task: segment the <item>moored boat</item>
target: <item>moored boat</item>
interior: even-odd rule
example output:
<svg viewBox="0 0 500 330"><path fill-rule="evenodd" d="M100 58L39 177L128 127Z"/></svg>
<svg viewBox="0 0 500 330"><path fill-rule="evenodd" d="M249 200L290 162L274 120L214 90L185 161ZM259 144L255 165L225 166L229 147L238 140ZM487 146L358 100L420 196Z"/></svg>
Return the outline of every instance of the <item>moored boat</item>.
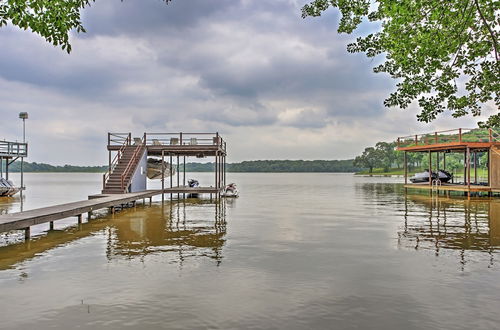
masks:
<svg viewBox="0 0 500 330"><path fill-rule="evenodd" d="M439 170L438 173L433 172L429 173L429 170L425 170L424 172L416 173L413 177L409 178L412 183L428 183L430 178L432 182L433 181L439 179L440 183L445 183L449 182L453 178L452 174L448 172L443 170Z"/></svg>
<svg viewBox="0 0 500 330"><path fill-rule="evenodd" d="M162 159L151 158L147 158L147 176L148 178L153 180L158 179L162 179L162 169L164 173L163 176L164 177L166 178L172 176L176 173L175 168L168 163L164 161L162 165Z"/></svg>
<svg viewBox="0 0 500 330"><path fill-rule="evenodd" d="M14 195L21 190L19 187L15 187L12 181L4 179L5 178L0 178L0 197L9 197Z"/></svg>
<svg viewBox="0 0 500 330"><path fill-rule="evenodd" d="M239 197L239 193L238 191L235 183L231 183L227 185L226 185L221 195L222 197L235 198Z"/></svg>

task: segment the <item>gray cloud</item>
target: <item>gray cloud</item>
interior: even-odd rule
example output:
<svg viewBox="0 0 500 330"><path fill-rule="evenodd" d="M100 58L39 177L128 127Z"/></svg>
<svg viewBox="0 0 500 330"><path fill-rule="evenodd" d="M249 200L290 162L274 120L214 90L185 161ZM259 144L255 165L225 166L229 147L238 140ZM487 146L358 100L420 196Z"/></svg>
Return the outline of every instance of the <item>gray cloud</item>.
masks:
<svg viewBox="0 0 500 330"><path fill-rule="evenodd" d="M37 36L11 27L0 29L0 96L1 100L0 115L1 120L15 120L19 111L30 111L29 136L32 142L32 160L60 163L106 163L104 143L107 131L132 131L138 135L147 130L189 131L196 130L219 131L232 143L230 160L265 158L350 158L375 140L410 133L400 127L415 122L415 109L399 113L384 109L382 103L394 83L386 76L372 74L374 64L362 55L348 55L344 47L355 36L339 36L336 32L337 14L333 10L320 18L303 20L299 10L306 0L251 1L247 0L175 0L167 5L159 0L140 0L110 1L100 0L84 11L84 24L89 33L72 36L73 51L70 55L47 44ZM17 138L19 129L9 126L0 138ZM435 126L446 125L438 121Z"/></svg>

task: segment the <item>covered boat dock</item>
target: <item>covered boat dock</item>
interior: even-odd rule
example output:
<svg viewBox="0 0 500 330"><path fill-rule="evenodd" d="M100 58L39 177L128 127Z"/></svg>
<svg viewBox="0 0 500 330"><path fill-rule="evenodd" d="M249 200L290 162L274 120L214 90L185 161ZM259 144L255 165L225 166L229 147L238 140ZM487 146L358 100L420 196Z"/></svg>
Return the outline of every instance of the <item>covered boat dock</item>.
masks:
<svg viewBox="0 0 500 330"><path fill-rule="evenodd" d="M500 134L493 129L465 129L458 129L406 136L397 138L397 150L404 152L404 171L405 189L420 189L438 193L443 192L448 194L453 191L462 193L469 198L473 195L480 196L484 195L489 196L500 193ZM408 163L409 153L428 153L428 165L429 181L422 183L409 183L408 173L409 169ZM453 155L456 161L457 155L462 155L461 165L463 169L460 174L462 181L455 177L449 182L444 183L432 177L432 172L437 173L441 170L447 170L447 155ZM485 168L481 170L479 164L482 157L487 159L481 163Z"/></svg>

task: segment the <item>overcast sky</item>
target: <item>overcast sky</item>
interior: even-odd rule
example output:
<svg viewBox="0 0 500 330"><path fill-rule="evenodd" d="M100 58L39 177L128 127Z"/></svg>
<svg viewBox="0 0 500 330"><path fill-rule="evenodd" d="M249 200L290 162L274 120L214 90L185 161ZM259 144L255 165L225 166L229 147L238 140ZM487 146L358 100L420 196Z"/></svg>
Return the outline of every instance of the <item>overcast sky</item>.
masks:
<svg viewBox="0 0 500 330"><path fill-rule="evenodd" d="M338 14L333 9L320 18L301 19L300 9L306 0L175 0L167 6L159 0L98 0L85 10L83 20L87 33L72 36L73 51L70 55L48 44L38 36L12 27L0 29L0 139L22 140L22 126L17 114L22 111L28 111L27 138L30 144L29 160L54 164L100 165L107 162L106 142L107 132L131 132L138 137L146 131L217 131L228 141L230 162L259 159L344 159L354 157L366 147L380 140L393 140L398 136L421 132L460 127L474 127L479 118L468 117L457 120L447 115L429 125L416 122L417 106L404 110L383 108L383 99L394 89L394 83L387 75L371 73L377 63L361 54L347 54L346 47L356 36L337 35ZM365 24L363 31L375 28Z"/></svg>

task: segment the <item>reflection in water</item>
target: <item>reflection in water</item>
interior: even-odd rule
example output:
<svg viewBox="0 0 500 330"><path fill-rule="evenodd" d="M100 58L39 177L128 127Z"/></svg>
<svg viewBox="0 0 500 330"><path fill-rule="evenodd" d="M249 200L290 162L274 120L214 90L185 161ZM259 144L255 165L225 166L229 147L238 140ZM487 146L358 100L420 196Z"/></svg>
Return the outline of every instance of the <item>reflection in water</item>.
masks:
<svg viewBox="0 0 500 330"><path fill-rule="evenodd" d="M142 260L147 254L157 254L169 252L176 252L171 261L178 262L182 265L186 258L202 256L212 258L218 266L222 260L222 249L225 243L226 225L226 206L224 200L215 203L199 200L166 204L163 206L155 204L151 206L139 206L134 209L127 209L114 215L105 215L88 223L62 230L54 230L43 236L27 241L0 247L0 270L11 268L18 263L34 257L40 256L57 247L63 246L80 239L94 235L105 235L107 244L106 251L106 256L110 261L122 258L129 259L138 258ZM9 242L9 236L5 235L0 240ZM0 241L0 246L5 243Z"/></svg>
<svg viewBox="0 0 500 330"><path fill-rule="evenodd" d="M469 201L436 196L432 197L420 195L407 195L405 199L404 224L398 234L398 245L418 249L431 249L435 251L435 255L439 256L442 249L460 250L460 261L464 266L467 261L465 251L479 251L488 253L490 257L490 265L493 265L493 252L500 249L500 202L493 200L483 200Z"/></svg>
<svg viewBox="0 0 500 330"><path fill-rule="evenodd" d="M23 209L23 202L25 198L21 191L20 193L15 195L16 196L8 197L0 197L0 215L5 214L12 213L14 209L16 211L15 212L24 210Z"/></svg>
<svg viewBox="0 0 500 330"><path fill-rule="evenodd" d="M369 196L378 205L387 205L392 208L400 208L403 215L403 222L399 228L397 235L398 239L398 247L416 249L433 250L436 257L448 250L458 251L462 270L468 261L466 252L477 252L481 254L488 253L489 266L493 266L494 258L494 253L500 251L500 200L482 198L469 201L464 198L450 198L442 196L432 196L428 194L406 193L400 185L374 184L362 184L362 189L365 196Z"/></svg>
<svg viewBox="0 0 500 330"><path fill-rule="evenodd" d="M188 257L203 256L214 259L218 266L222 259L221 251L225 241L224 237L226 232L225 211L224 201L216 204L204 202L199 199L196 204L188 204L184 201L168 204L163 207L144 208L133 212L128 212L115 221L114 225L108 232L107 256L109 260L124 257L128 259L137 258L143 259L148 254L167 252L177 252L177 256L172 260L181 263ZM206 214L212 209L214 218L208 218ZM187 212L186 210L188 206L192 208Z"/></svg>

